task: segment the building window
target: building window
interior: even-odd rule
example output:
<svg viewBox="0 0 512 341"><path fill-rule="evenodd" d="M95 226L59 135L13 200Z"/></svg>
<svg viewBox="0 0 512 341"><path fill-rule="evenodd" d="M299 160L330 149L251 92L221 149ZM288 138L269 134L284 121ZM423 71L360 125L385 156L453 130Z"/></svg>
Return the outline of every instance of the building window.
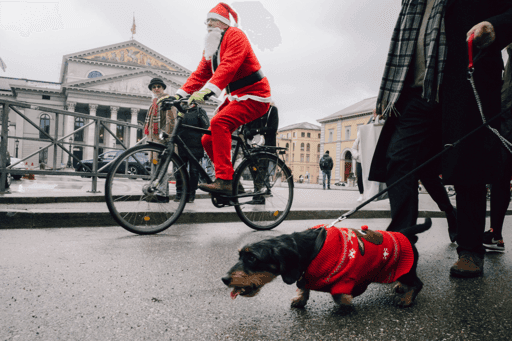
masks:
<svg viewBox="0 0 512 341"><path fill-rule="evenodd" d="M75 133L74 136L74 141L79 142L83 142L84 138L84 130L82 130L80 131ZM79 117L75 118L74 129L75 130L76 130L84 126L84 119L82 118L77 118Z"/></svg>
<svg viewBox="0 0 512 341"><path fill-rule="evenodd" d="M286 143L286 148L288 151L289 147L289 143Z"/></svg>
<svg viewBox="0 0 512 341"><path fill-rule="evenodd" d="M293 132L293 137L296 137L296 132Z"/></svg>
<svg viewBox="0 0 512 341"><path fill-rule="evenodd" d="M295 142L293 142L293 151L295 151Z"/></svg>
<svg viewBox="0 0 512 341"><path fill-rule="evenodd" d="M302 132L301 135L301 137L305 137L305 132Z"/></svg>
<svg viewBox="0 0 512 341"><path fill-rule="evenodd" d="M289 157L287 153L285 156L286 163L287 162L289 161Z"/></svg>
<svg viewBox="0 0 512 341"><path fill-rule="evenodd" d="M142 127L144 126L143 122L139 121L138 124L139 126L140 124L141 128L138 128L137 131L137 142L139 142L144 137L143 135L143 131Z"/></svg>
<svg viewBox="0 0 512 341"><path fill-rule="evenodd" d="M40 123L39 127L46 133L49 134L50 132L50 116L47 114L42 114L40 117ZM49 139L49 137L44 134L44 133L40 131L39 134L39 138L42 139Z"/></svg>
<svg viewBox="0 0 512 341"><path fill-rule="evenodd" d="M311 133L308 132L307 135L308 139L309 138L311 137Z"/></svg>
<svg viewBox="0 0 512 341"><path fill-rule="evenodd" d="M320 153L320 149L321 145L319 143L317 146L317 152Z"/></svg>
<svg viewBox="0 0 512 341"><path fill-rule="evenodd" d="M101 77L103 76L101 72L97 71L92 71L88 74L87 78L94 78Z"/></svg>
<svg viewBox="0 0 512 341"><path fill-rule="evenodd" d="M333 142L333 139L334 129L331 129L327 132L329 133L328 136L328 142Z"/></svg>
<svg viewBox="0 0 512 341"><path fill-rule="evenodd" d="M295 154L292 154L292 162L296 161L294 159Z"/></svg>
<svg viewBox="0 0 512 341"><path fill-rule="evenodd" d="M321 138L321 134L319 132L318 137L319 138Z"/></svg>
<svg viewBox="0 0 512 341"><path fill-rule="evenodd" d="M320 155L317 155L317 163L319 163L320 159Z"/></svg>
<svg viewBox="0 0 512 341"><path fill-rule="evenodd" d="M304 143L301 143L301 151L304 151Z"/></svg>
<svg viewBox="0 0 512 341"><path fill-rule="evenodd" d="M310 150L310 145L308 142L306 146L306 151L309 152Z"/></svg>
<svg viewBox="0 0 512 341"><path fill-rule="evenodd" d="M304 162L304 154L301 154L300 157L300 162Z"/></svg>
<svg viewBox="0 0 512 341"><path fill-rule="evenodd" d="M104 142L105 130L103 125L100 125L99 138L99 144L103 144ZM99 152L98 150L98 154L101 154L103 153L99 153Z"/></svg>
<svg viewBox="0 0 512 341"><path fill-rule="evenodd" d="M306 154L306 162L309 163L310 161L310 155L308 154Z"/></svg>
<svg viewBox="0 0 512 341"><path fill-rule="evenodd" d="M350 140L351 136L351 126L347 126L346 128L345 126L345 140Z"/></svg>
<svg viewBox="0 0 512 341"><path fill-rule="evenodd" d="M116 134L117 138L122 142L124 142L124 140L125 126L121 125L117 125Z"/></svg>
<svg viewBox="0 0 512 341"><path fill-rule="evenodd" d="M290 138L290 133L287 133L286 137L289 138Z"/></svg>

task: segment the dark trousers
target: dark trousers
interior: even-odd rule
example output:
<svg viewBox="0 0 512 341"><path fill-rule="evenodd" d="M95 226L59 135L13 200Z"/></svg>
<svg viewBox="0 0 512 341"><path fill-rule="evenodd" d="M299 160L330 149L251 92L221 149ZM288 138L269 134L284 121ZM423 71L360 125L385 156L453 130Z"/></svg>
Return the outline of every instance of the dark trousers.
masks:
<svg viewBox="0 0 512 341"><path fill-rule="evenodd" d="M358 189L360 194L364 194L363 177L362 170L362 166L360 162L356 162L356 172Z"/></svg>
<svg viewBox="0 0 512 341"><path fill-rule="evenodd" d="M441 109L438 103L428 102L421 98L421 91L404 91L396 107L399 112L399 116L389 118L395 121L395 130L393 134L386 154L387 164L387 179L386 183L388 187L407 174L441 150ZM389 231L400 231L415 224L418 216L418 178L424 178L429 184L433 183L433 177L438 177L440 171L438 163L431 163L419 172L406 178L389 190L389 195L392 220L388 228Z"/></svg>
<svg viewBox="0 0 512 341"><path fill-rule="evenodd" d="M327 188L326 187L330 189L331 171L332 170L322 170L323 176L323 189Z"/></svg>
<svg viewBox="0 0 512 341"><path fill-rule="evenodd" d="M490 205L490 222L496 239L502 239L502 231L504 220L510 201L510 182L512 174L512 165L508 164L502 171L497 179L492 183Z"/></svg>
<svg viewBox="0 0 512 341"><path fill-rule="evenodd" d="M198 187L199 177L199 171L193 163L189 161L188 155L181 153L180 155L185 165L189 170L189 186L187 196L189 198L195 198L195 193ZM176 177L176 182L177 196L181 196L183 192L182 186L182 182L181 178Z"/></svg>
<svg viewBox="0 0 512 341"><path fill-rule="evenodd" d="M389 186L421 164L442 150L441 119L441 109L439 104L426 102L419 91L409 91L403 93L397 105L397 109L400 113L399 117L394 117L396 128L387 151L387 185ZM485 184L455 185L457 193L457 234L458 252L465 250L478 253L482 258L485 251L482 246L483 233L485 228L486 202L486 191ZM389 191L392 221L387 230L399 231L416 224L418 213L418 179L426 180L434 199L441 197L442 193L439 180L434 180L440 173L439 163L434 161L420 171L415 175L410 176ZM441 201L436 201L441 210L450 209L443 194Z"/></svg>

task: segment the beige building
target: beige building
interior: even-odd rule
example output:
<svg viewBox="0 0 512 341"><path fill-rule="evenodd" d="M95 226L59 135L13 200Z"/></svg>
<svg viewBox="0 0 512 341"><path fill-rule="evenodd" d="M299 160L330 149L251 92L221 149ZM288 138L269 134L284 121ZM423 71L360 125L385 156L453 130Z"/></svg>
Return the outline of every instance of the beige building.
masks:
<svg viewBox="0 0 512 341"><path fill-rule="evenodd" d="M284 127L278 130L277 135L277 146L289 148L284 156L286 163L291 170L293 175L294 181L298 181L301 175L305 182L314 183L318 183L319 171L319 162L321 155L320 139L321 135L319 126L307 122L303 122Z"/></svg>
<svg viewBox="0 0 512 341"><path fill-rule="evenodd" d="M317 120L321 125L321 139L320 148L322 156L325 150L329 150L334 163L331 182L346 181L351 176L355 169L355 163L352 159L351 149L356 138L358 129L361 126L367 124L372 116L376 103L377 97L372 97L359 102L324 118Z"/></svg>

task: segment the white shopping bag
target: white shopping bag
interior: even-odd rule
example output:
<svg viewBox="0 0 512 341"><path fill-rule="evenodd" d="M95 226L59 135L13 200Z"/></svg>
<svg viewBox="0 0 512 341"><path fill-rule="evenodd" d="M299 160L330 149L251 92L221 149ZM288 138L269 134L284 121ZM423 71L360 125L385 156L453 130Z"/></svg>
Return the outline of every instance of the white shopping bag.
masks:
<svg viewBox="0 0 512 341"><path fill-rule="evenodd" d="M386 184L378 182L370 181L368 179L372 160L379 137L383 127L384 121L380 120L376 120L376 121L360 127L360 139L361 137L360 148L361 162L363 178L364 194L364 200L371 198L382 190L386 188ZM383 195L375 200L387 199L387 192Z"/></svg>

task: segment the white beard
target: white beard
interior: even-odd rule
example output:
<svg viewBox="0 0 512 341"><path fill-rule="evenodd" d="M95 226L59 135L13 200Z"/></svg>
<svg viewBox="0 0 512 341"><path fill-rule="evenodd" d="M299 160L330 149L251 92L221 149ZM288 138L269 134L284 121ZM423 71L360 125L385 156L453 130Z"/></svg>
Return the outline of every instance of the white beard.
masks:
<svg viewBox="0 0 512 341"><path fill-rule="evenodd" d="M206 60L210 60L217 50L219 46L220 40L221 42L222 33L223 31L219 28L213 28L208 31L208 32L205 38L204 55L204 56Z"/></svg>

